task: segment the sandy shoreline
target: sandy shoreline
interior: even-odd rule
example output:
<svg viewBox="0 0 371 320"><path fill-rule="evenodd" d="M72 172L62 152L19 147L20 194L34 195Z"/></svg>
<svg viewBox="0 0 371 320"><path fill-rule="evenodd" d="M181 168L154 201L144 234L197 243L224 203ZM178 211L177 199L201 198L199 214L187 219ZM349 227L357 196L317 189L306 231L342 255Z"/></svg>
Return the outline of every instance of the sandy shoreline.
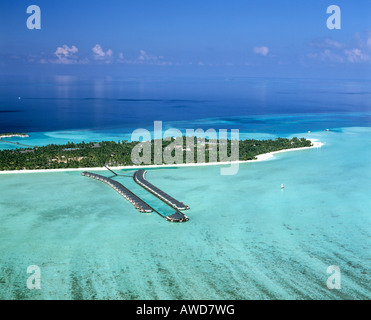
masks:
<svg viewBox="0 0 371 320"><path fill-rule="evenodd" d="M19 137L24 138L29 137L29 135L0 135L0 139L4 138Z"/></svg>
<svg viewBox="0 0 371 320"><path fill-rule="evenodd" d="M256 156L257 160L236 161L224 162L202 163L196 163L174 164L152 165L140 165L126 166L122 166L110 167L114 170L131 169L154 168L184 167L200 166L217 165L230 165L234 163L246 163L264 161L273 158L274 154L292 151L303 150L308 149L319 148L323 146L323 142L319 142L314 139L307 139L312 142L312 146L299 148L287 149L281 150L259 155ZM108 170L104 167L92 167L88 168L83 168L49 169L21 170L0 171L0 174L7 174L30 173L45 173L56 172L79 171L93 171Z"/></svg>

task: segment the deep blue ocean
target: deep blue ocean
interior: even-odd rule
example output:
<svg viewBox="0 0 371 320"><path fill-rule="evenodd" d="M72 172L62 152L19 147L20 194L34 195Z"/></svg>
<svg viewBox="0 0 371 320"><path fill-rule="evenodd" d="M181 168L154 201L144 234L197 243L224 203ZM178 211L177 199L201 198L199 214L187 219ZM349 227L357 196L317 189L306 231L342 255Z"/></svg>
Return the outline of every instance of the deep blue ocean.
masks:
<svg viewBox="0 0 371 320"><path fill-rule="evenodd" d="M347 126L366 126L370 125L371 95L371 81L361 80L337 80L254 78L178 79L165 78L155 79L123 79L113 78L87 79L68 76L59 76L51 78L29 78L9 77L0 79L0 132L41 132L85 129L99 131L109 130L110 132L127 133L137 128L152 128L154 120L162 120L165 126L175 126L179 128L221 128L228 129L237 127L242 132L264 132L278 134ZM316 121L309 121L307 114L316 116Z"/></svg>

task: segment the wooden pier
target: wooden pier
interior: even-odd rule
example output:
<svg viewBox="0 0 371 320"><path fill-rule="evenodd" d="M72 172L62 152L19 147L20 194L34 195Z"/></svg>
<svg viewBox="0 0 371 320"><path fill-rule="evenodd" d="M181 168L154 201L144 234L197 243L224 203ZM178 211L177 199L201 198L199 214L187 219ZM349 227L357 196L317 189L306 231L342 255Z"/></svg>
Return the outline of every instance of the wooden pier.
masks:
<svg viewBox="0 0 371 320"><path fill-rule="evenodd" d="M6 140L5 140L1 138L0 137L0 142L8 144L12 144L14 145L26 147L30 148L34 148L37 146L33 146L17 142Z"/></svg>
<svg viewBox="0 0 371 320"><path fill-rule="evenodd" d="M85 171L81 173L82 176L86 176L106 183L127 199L137 209L141 212L145 212L147 213L151 212L155 212L163 218L164 218L168 221L173 222L184 222L189 220L189 218L177 209L175 213L167 216L162 214L157 210L152 207L141 199L128 189L118 182L110 178L106 177L93 173ZM111 169L110 171L114 173ZM116 177L118 175L115 173Z"/></svg>
<svg viewBox="0 0 371 320"><path fill-rule="evenodd" d="M145 178L146 170L141 169L137 171L136 171L133 176L134 181L157 197L170 206L178 210L185 210L189 209L189 206L185 205L184 203L179 201L175 199L152 184L148 182Z"/></svg>
<svg viewBox="0 0 371 320"><path fill-rule="evenodd" d="M89 177L106 183L114 189L124 197L130 202L134 205L133 206L141 212L150 212L155 211L154 209L137 196L128 189L118 182L110 178L105 177L100 175L89 172L82 172L81 175Z"/></svg>

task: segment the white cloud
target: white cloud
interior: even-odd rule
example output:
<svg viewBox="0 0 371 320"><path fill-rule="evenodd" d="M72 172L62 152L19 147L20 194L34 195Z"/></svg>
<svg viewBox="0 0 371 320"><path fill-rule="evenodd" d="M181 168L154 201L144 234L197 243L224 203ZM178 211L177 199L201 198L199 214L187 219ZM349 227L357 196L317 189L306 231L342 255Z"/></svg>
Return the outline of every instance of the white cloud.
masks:
<svg viewBox="0 0 371 320"><path fill-rule="evenodd" d="M369 49L371 49L371 36L369 36L368 40L367 38L367 43L366 44Z"/></svg>
<svg viewBox="0 0 371 320"><path fill-rule="evenodd" d="M139 49L139 55L137 58L133 59L126 59L122 53L119 54L119 59L118 57L117 62L121 63L130 64L142 64L159 65L163 65L161 66L168 65L172 65L174 64L170 61L166 61L163 56L155 56L147 53L145 50L141 49L140 51Z"/></svg>
<svg viewBox="0 0 371 320"><path fill-rule="evenodd" d="M105 52L103 50L101 46L102 45L97 44L92 48L93 54L93 58L96 60L103 60L107 63L109 63L111 58L113 54L113 50L109 49Z"/></svg>
<svg viewBox="0 0 371 320"><path fill-rule="evenodd" d="M169 62L162 60L165 58L162 56L154 56L146 53L146 51L142 50L140 50L140 54L138 58L139 62L145 62L149 64L164 65L171 64L171 62Z"/></svg>
<svg viewBox="0 0 371 320"><path fill-rule="evenodd" d="M344 57L339 54L334 53L329 49L325 49L324 51L316 53L310 53L309 52L308 57L314 59L318 59L322 61L339 62L344 62Z"/></svg>
<svg viewBox="0 0 371 320"><path fill-rule="evenodd" d="M73 54L78 52L78 48L75 46L74 45L70 48L66 45L61 46L63 47L58 47L55 53L58 56L71 56Z"/></svg>
<svg viewBox="0 0 371 320"><path fill-rule="evenodd" d="M361 62L365 62L370 61L370 56L366 53L361 50L361 49L356 48L354 49L348 50L344 50L344 52L349 62L354 63Z"/></svg>
<svg viewBox="0 0 371 320"><path fill-rule="evenodd" d="M165 59L164 56L157 56L149 54L144 50L139 50L139 55L134 58L128 58L120 51L115 57L111 48L105 51L100 44L96 44L92 49L93 61L86 56L82 57L79 56L79 49L73 45L71 46L65 45L58 47L51 58L51 54L47 55L43 53L34 57L29 57L28 61L32 63L35 62L42 64L50 63L59 64L86 64L96 61L96 63L103 63L110 64L108 63L135 64L157 65L161 66L172 65L177 65L177 64Z"/></svg>
<svg viewBox="0 0 371 320"><path fill-rule="evenodd" d="M78 48L75 46L70 47L66 45L61 46L63 47L57 47L57 49L54 53L57 58L56 60L51 60L52 63L67 64L72 64L79 63L78 58L76 54L78 52Z"/></svg>
<svg viewBox="0 0 371 320"><path fill-rule="evenodd" d="M334 40L330 39L326 39L321 41L311 42L310 46L319 48L323 48L322 51L311 53L308 54L308 57L324 61L328 61L342 63L348 62L349 63L366 63L371 62L371 36L370 32L365 39L360 33L355 33L355 45L344 44Z"/></svg>
<svg viewBox="0 0 371 320"><path fill-rule="evenodd" d="M254 50L255 53L263 56L267 56L269 53L269 48L265 46L260 46L262 47L255 47Z"/></svg>
<svg viewBox="0 0 371 320"><path fill-rule="evenodd" d="M326 39L319 41L314 41L310 43L310 46L315 47L324 48L341 49L345 47L345 45L339 42L333 40L329 38L326 38Z"/></svg>
<svg viewBox="0 0 371 320"><path fill-rule="evenodd" d="M152 60L154 59L150 57L152 56L147 55L147 54L144 50L140 50L140 54L138 58L140 60L145 61L143 60L149 61L147 60Z"/></svg>
<svg viewBox="0 0 371 320"><path fill-rule="evenodd" d="M126 59L123 53L121 52L120 51L119 56L117 60L118 63L126 63Z"/></svg>

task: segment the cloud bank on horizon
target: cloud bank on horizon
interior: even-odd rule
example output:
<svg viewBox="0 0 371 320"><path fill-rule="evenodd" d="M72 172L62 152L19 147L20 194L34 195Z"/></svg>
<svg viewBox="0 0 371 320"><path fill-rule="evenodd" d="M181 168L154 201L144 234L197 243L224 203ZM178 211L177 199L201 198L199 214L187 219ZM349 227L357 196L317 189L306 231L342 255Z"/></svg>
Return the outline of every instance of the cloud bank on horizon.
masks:
<svg viewBox="0 0 371 320"><path fill-rule="evenodd" d="M87 55L80 59L77 54L79 49L74 45L70 47L66 44L57 48L54 54L58 59L48 59L42 58L38 61L40 63L77 64L84 64L98 62L128 64L147 64L167 66L174 65L174 62L164 60L164 56L156 56L149 54L143 49L139 49L139 55L130 59L126 59L123 53L120 51L116 57L111 49L104 51L101 45L97 44L91 49L93 53L91 56ZM338 63L371 63L371 31L363 41L357 33L357 45L353 46L349 44L341 43L330 38L319 41L314 41L308 44L313 48L320 49L307 53L307 57L314 60L335 62ZM270 50L268 46L253 47L253 52L259 56L266 57L270 55ZM204 66L206 63L200 61L198 64ZM225 62L226 65L230 65L230 62ZM189 64L193 64L190 60Z"/></svg>
<svg viewBox="0 0 371 320"><path fill-rule="evenodd" d="M10 32L3 34L0 44L0 64L8 73L22 68L26 65L42 65L47 72L48 65L63 66L103 65L120 67L131 66L135 67L156 66L166 67L170 70L179 67L209 68L229 70L233 68L244 68L267 75L276 66L286 66L287 71L303 68L321 71L323 66L331 67L348 66L362 66L363 70L369 71L371 67L371 2L363 0L353 4L343 0L335 1L342 9L343 21L341 30L329 30L326 26L327 17L326 4L306 4L285 0L279 3L272 0L265 0L254 2L238 0L234 2L205 0L202 4L192 0L187 3L176 1L172 4L159 3L155 5L150 0L144 0L140 3L108 3L100 0L90 1L83 0L76 3L71 0L51 5L48 1L40 0L42 19L42 26L40 30L27 30L25 26L26 13L21 4L6 0L0 4L1 12L5 12L4 17L0 22L0 27Z"/></svg>

